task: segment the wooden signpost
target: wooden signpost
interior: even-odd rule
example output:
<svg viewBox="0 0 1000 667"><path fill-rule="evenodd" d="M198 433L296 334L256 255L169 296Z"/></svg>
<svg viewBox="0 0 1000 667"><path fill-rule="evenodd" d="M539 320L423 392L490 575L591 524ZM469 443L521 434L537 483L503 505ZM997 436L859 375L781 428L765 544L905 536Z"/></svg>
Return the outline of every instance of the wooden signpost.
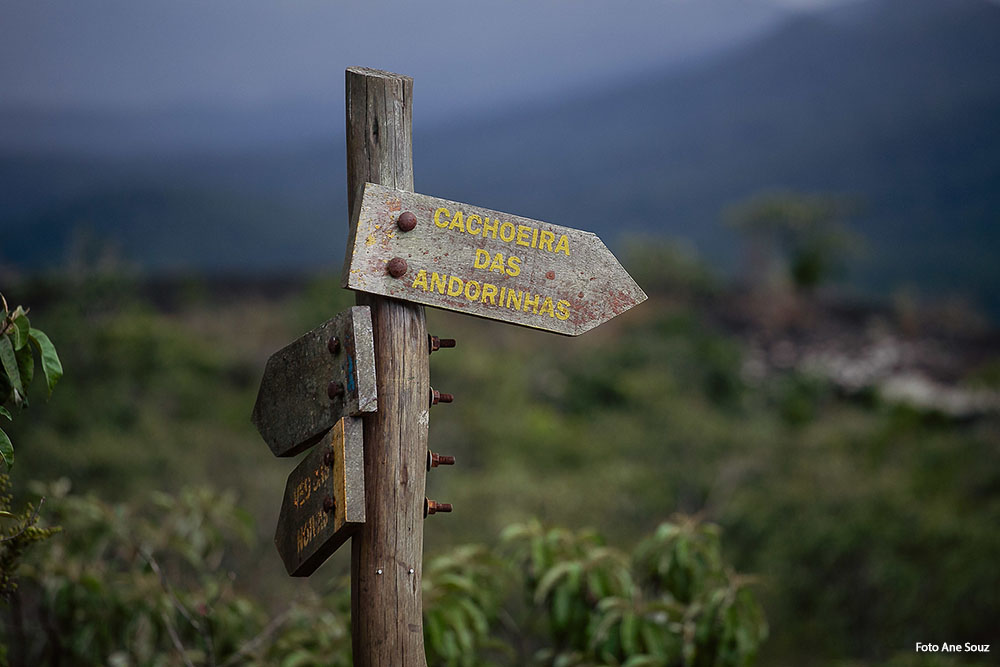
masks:
<svg viewBox="0 0 1000 667"><path fill-rule="evenodd" d="M646 296L595 234L464 204L367 183L365 187L361 210L349 242L350 260L345 268L344 287L568 335L582 334L645 300Z"/></svg>
<svg viewBox="0 0 1000 667"><path fill-rule="evenodd" d="M358 305L285 347L268 361L252 419L276 456L290 456L315 446L288 477L275 542L289 575L308 576L351 535L352 637L354 664L360 667L425 667L421 595L424 516L451 509L424 497L427 470L455 459L428 453L429 408L447 395L430 390L428 353L448 344L427 334L423 304L567 335L581 334L646 300L646 296L595 234L412 192L412 78L365 68L349 68L346 75L349 238L343 285L357 292Z"/></svg>
<svg viewBox="0 0 1000 667"><path fill-rule="evenodd" d="M292 456L311 446L344 415L356 416L377 411L374 352L371 315L368 307L353 307L306 334L276 353L268 360L252 416L253 423L276 456Z"/></svg>
<svg viewBox="0 0 1000 667"><path fill-rule="evenodd" d="M362 423L358 418L344 417L329 431L292 472L287 481L275 536L275 543L288 573L293 576L308 576L318 567L365 522Z"/></svg>

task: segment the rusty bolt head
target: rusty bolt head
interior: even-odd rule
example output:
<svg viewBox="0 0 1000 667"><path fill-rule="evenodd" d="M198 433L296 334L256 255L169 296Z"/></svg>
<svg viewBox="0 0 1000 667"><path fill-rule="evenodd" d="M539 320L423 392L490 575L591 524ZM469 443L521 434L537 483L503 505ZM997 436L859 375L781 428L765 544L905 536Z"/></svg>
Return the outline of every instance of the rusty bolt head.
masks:
<svg viewBox="0 0 1000 667"><path fill-rule="evenodd" d="M456 347L456 339L443 339L436 336L429 336L429 348L431 353L432 353L442 348L452 348Z"/></svg>
<svg viewBox="0 0 1000 667"><path fill-rule="evenodd" d="M441 503L425 498L424 517L437 513L448 513L452 512L452 505L447 503Z"/></svg>
<svg viewBox="0 0 1000 667"><path fill-rule="evenodd" d="M408 268L406 260L399 257L395 257L388 262L387 266L387 270L390 275L395 278L400 278L407 272Z"/></svg>
<svg viewBox="0 0 1000 667"><path fill-rule="evenodd" d="M427 468L428 472L432 468L437 467L440 465L455 465L455 456L441 455L434 452L428 451L427 464Z"/></svg>
<svg viewBox="0 0 1000 667"><path fill-rule="evenodd" d="M336 381L332 381L328 383L327 392L328 396L332 401L342 394L344 390L342 384Z"/></svg>
<svg viewBox="0 0 1000 667"><path fill-rule="evenodd" d="M335 506L335 502L331 496L326 496L323 502L323 509L326 513L330 513L334 510Z"/></svg>
<svg viewBox="0 0 1000 667"><path fill-rule="evenodd" d="M405 211L397 218L397 225L400 230L404 232L408 232L413 230L417 223L416 215L409 211Z"/></svg>
<svg viewBox="0 0 1000 667"><path fill-rule="evenodd" d="M440 392L431 388L430 393L430 405L435 405L439 403L450 403L454 401L454 396L447 393Z"/></svg>
<svg viewBox="0 0 1000 667"><path fill-rule="evenodd" d="M328 349L330 353L335 355L339 353L341 345L339 339L335 336L329 338L328 343Z"/></svg>

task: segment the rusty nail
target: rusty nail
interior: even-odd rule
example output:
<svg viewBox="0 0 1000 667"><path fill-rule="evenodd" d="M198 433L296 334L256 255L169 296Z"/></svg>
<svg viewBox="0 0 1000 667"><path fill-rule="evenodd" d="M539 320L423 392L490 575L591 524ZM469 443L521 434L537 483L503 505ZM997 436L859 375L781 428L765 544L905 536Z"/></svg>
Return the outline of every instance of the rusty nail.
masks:
<svg viewBox="0 0 1000 667"><path fill-rule="evenodd" d="M429 336L429 342L430 352L432 353L442 348L452 348L456 347L456 339L443 339L436 336Z"/></svg>
<svg viewBox="0 0 1000 667"><path fill-rule="evenodd" d="M335 507L335 502L331 496L326 496L323 502L323 510L328 513L332 512Z"/></svg>
<svg viewBox="0 0 1000 667"><path fill-rule="evenodd" d="M432 468L437 467L440 465L455 465L455 456L442 455L428 450L427 465L428 472Z"/></svg>
<svg viewBox="0 0 1000 667"><path fill-rule="evenodd" d="M441 503L425 498L424 516L431 515L437 513L448 513L452 512L452 505L448 503Z"/></svg>
<svg viewBox="0 0 1000 667"><path fill-rule="evenodd" d="M327 391L328 397L332 400L340 396L343 392L343 387L341 383L335 381L331 381L328 385Z"/></svg>
<svg viewBox="0 0 1000 667"><path fill-rule="evenodd" d="M387 270L390 275L395 278L400 278L407 272L408 268L406 260L399 257L395 257L388 262L387 266Z"/></svg>
<svg viewBox="0 0 1000 667"><path fill-rule="evenodd" d="M324 456L324 464L331 467L335 465L335 457L333 451L328 451Z"/></svg>
<svg viewBox="0 0 1000 667"><path fill-rule="evenodd" d="M439 403L451 403L454 399L453 395L446 393L440 392L431 388L430 393L430 405L435 405Z"/></svg>
<svg viewBox="0 0 1000 667"><path fill-rule="evenodd" d="M416 215L409 211L405 211L397 218L397 225L400 230L404 232L408 232L413 230L417 223Z"/></svg>
<svg viewBox="0 0 1000 667"><path fill-rule="evenodd" d="M328 349L330 353L335 355L339 353L340 347L340 342L338 338L334 336L329 338L328 343Z"/></svg>

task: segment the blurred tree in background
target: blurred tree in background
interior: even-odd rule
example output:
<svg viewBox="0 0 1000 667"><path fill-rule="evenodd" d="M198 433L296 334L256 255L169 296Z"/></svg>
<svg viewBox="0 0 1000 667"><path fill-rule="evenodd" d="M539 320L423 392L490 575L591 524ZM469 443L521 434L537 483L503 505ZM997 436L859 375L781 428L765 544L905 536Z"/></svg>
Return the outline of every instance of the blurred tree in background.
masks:
<svg viewBox="0 0 1000 667"><path fill-rule="evenodd" d="M729 223L746 237L746 271L752 285L768 285L773 279L776 270L799 291L809 292L834 277L863 246L860 237L849 229L846 222L858 209L858 203L849 198L823 194L806 194L794 192L774 192L757 195L729 209L726 214Z"/></svg>

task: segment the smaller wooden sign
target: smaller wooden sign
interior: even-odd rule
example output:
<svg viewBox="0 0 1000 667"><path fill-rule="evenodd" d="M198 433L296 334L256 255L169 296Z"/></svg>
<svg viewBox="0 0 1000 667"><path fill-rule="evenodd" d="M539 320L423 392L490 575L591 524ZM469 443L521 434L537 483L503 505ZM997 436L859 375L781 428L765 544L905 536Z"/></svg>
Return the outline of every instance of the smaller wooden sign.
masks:
<svg viewBox="0 0 1000 667"><path fill-rule="evenodd" d="M275 543L289 576L309 576L365 522L364 474L362 422L361 418L343 417L293 471L287 480L275 536Z"/></svg>
<svg viewBox="0 0 1000 667"><path fill-rule="evenodd" d="M276 352L267 362L251 420L276 456L292 456L311 446L343 416L356 416L377 411L377 401L371 312L368 306L355 306L345 311Z"/></svg>
<svg viewBox="0 0 1000 667"><path fill-rule="evenodd" d="M343 284L348 288L567 335L578 335L606 322L648 298L600 239L593 233L456 202L367 183L349 244Z"/></svg>

